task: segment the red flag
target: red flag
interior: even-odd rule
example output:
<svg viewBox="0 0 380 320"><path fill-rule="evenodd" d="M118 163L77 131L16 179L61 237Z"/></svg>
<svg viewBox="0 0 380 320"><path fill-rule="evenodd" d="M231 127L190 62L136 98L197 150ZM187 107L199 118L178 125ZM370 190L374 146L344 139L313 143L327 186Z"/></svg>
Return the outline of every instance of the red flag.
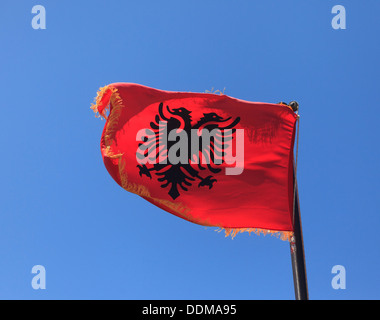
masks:
<svg viewBox="0 0 380 320"><path fill-rule="evenodd" d="M142 197L157 206L177 216L197 224L225 229L227 234L234 236L239 232L270 233L280 235L282 239L290 239L293 230L292 221L294 188L293 183L293 149L297 116L288 105L244 101L220 94L163 91L132 83L114 83L101 88L91 108L107 120L101 138L101 151L104 163L112 178L123 188Z"/></svg>

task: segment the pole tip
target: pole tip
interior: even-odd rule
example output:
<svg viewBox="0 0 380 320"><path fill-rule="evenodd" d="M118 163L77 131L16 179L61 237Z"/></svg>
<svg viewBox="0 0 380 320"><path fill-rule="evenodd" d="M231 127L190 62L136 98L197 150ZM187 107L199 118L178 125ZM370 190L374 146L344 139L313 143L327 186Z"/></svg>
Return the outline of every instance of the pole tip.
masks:
<svg viewBox="0 0 380 320"><path fill-rule="evenodd" d="M299 109L299 105L297 101L291 101L289 104L289 106L294 110L292 111L297 112Z"/></svg>

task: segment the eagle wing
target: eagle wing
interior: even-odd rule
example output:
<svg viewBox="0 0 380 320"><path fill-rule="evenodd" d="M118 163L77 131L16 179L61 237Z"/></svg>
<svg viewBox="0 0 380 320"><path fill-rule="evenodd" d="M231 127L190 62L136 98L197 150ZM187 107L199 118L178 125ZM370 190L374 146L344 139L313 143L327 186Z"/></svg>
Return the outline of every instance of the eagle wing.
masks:
<svg viewBox="0 0 380 320"><path fill-rule="evenodd" d="M218 173L222 170L219 166L225 162L226 151L232 147L232 140L234 139L236 130L234 127L241 121L239 117L233 120L231 117L225 119L213 113L208 113L203 116L193 128L198 129L199 143L199 150L192 154L193 161L197 163L199 169L205 171L206 167L213 173Z"/></svg>

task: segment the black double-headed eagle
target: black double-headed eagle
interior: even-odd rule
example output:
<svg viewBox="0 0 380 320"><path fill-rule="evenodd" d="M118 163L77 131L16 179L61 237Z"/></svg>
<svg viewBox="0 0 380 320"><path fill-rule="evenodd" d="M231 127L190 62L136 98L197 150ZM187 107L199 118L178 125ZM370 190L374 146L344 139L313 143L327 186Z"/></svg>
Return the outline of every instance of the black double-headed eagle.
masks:
<svg viewBox="0 0 380 320"><path fill-rule="evenodd" d="M141 178L144 174L152 180L152 172L157 176L157 180L162 182L161 188L169 188L168 193L173 200L180 196L180 190L187 191L197 181L199 187L207 187L211 189L217 180L213 175L221 171L220 165L224 163L225 149L230 146L235 132L234 128L240 121L239 116L233 120L229 117L225 119L214 112L204 114L196 123L192 124L191 111L183 107L170 109L168 105L164 109L164 103L159 103L158 113L150 124L151 129L146 129L144 137L138 147L136 155L139 160L145 159L146 163L137 165ZM176 161L170 161L170 151L173 146L176 150ZM212 173L204 177L200 176L201 171ZM179 133L174 140L171 136L171 132ZM194 137L199 139L194 149ZM183 144L181 148L177 148L179 143ZM187 138L180 141L184 134Z"/></svg>

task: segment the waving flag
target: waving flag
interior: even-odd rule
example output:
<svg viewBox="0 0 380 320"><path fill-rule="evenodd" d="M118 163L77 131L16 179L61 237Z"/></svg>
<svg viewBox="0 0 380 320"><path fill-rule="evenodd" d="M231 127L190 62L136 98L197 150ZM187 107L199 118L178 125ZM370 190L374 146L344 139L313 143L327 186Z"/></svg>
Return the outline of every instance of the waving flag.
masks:
<svg viewBox="0 0 380 320"><path fill-rule="evenodd" d="M293 176L293 149L297 116L288 105L244 101L221 94L162 91L137 84L125 83L114 83L100 89L92 107L95 112L107 120L101 138L101 152L105 166L112 177L122 188L138 195L164 210L184 219L201 225L218 227L225 230L227 235L235 236L239 232L269 233L280 235L282 239L289 239L293 232L292 218L294 193Z"/></svg>

